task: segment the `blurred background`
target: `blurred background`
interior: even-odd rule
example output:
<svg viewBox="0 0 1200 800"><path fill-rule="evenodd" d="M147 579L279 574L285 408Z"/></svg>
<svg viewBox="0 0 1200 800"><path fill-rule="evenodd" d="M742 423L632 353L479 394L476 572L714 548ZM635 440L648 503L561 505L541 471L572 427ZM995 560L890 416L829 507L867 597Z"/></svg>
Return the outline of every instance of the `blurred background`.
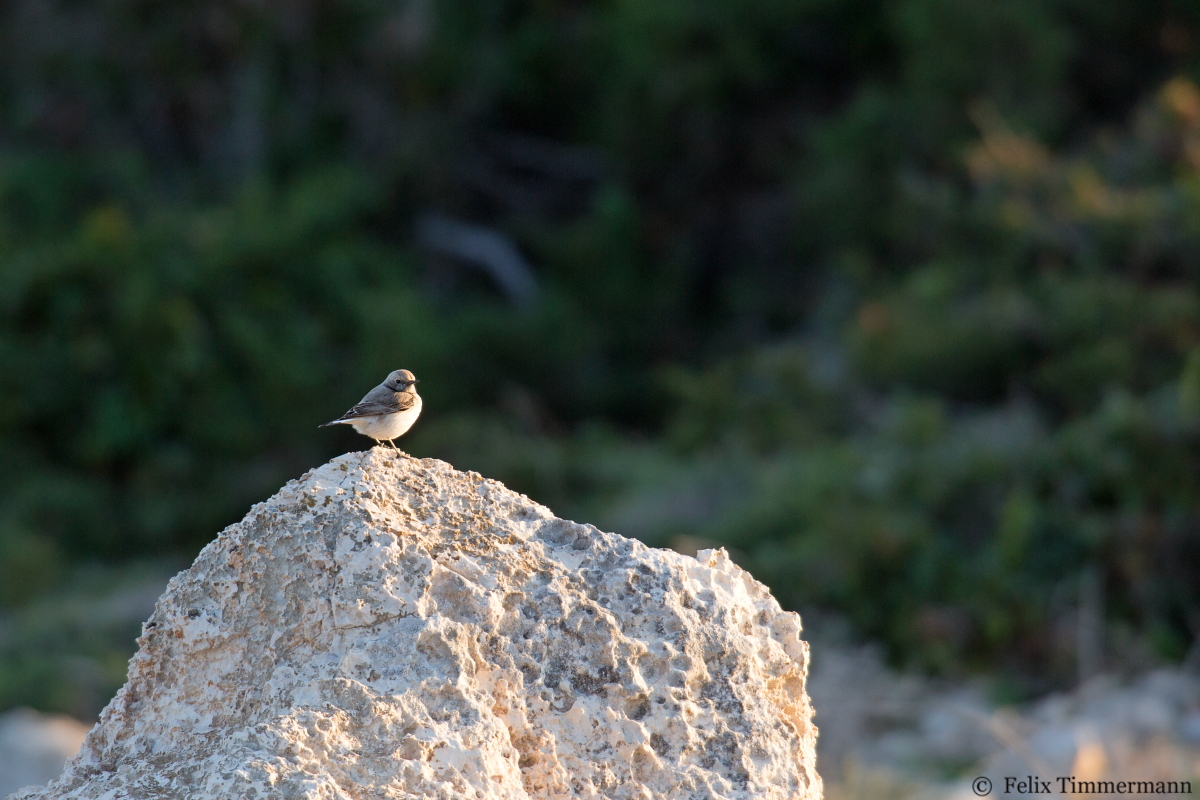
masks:
<svg viewBox="0 0 1200 800"><path fill-rule="evenodd" d="M222 529L306 469L368 442L347 429L318 430L398 366L420 376L426 414L402 446L502 481L563 515L684 552L721 544L804 618L813 641L860 659L862 681L912 699L967 686L984 711L1093 687L1170 673L1191 688L1172 710L1172 741L1200 743L1200 694L1188 678L1200 655L1200 5L1185 0L522 0L7 0L0 12L0 710L22 706L91 721L123 681L136 634L164 583ZM849 755L838 750L821 767L834 792ZM933 771L954 778L979 755L958 754ZM886 725L868 713L853 742ZM817 719L836 728L837 701Z"/></svg>

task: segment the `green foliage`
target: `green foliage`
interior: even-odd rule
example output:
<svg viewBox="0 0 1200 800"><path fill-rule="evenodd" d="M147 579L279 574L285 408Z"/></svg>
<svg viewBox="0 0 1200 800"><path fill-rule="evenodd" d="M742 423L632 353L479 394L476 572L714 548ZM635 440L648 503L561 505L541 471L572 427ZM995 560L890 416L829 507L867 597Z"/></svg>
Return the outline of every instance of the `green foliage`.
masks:
<svg viewBox="0 0 1200 800"><path fill-rule="evenodd" d="M816 338L678 376L677 438L740 471L740 492L726 494L695 535L730 543L792 606L827 605L847 611L862 629L888 642L896 655L937 668L1033 659L1049 667L1070 642L1054 641L1053 632L1078 604L1077 577L1091 564L1101 568L1111 615L1147 632L1148 644L1162 655L1184 652L1200 601L1193 576L1200 567L1200 499L1195 478L1200 454L1196 380L1200 309L1191 241L1195 193L1200 91L1178 79L1139 113L1134 128L1075 156L1056 159L1032 140L985 128L982 142L967 158L977 189L944 228L989 226L998 250L969 257L948 234L945 256L878 282L832 341ZM1118 185L1112 166L1134 163L1141 168ZM846 355L840 367L815 369L829 353Z"/></svg>
<svg viewBox="0 0 1200 800"><path fill-rule="evenodd" d="M54 541L45 536L40 536L27 531L10 529L0 532L0 606L14 606L42 593L48 588L56 585L62 568L62 558Z"/></svg>
<svg viewBox="0 0 1200 800"><path fill-rule="evenodd" d="M5 334L0 350L5 402L1 411L11 455L4 469L5 517L12 525L38 531L72 554L110 557L194 547L299 468L331 454L350 438L315 427L348 406L399 362L424 376L431 405L449 410L482 401L523 377L585 360L588 336L564 302L551 297L538 309L518 318L494 300L437 313L422 299L411 253L364 230L366 213L380 204L378 185L355 168L316 172L276 189L253 183L229 203L209 206L138 205L118 184L109 198L52 235L35 224L11 236L4 257L12 275L0 295ZM30 191L22 180L39 172L22 163L0 173L0 196L20 198Z"/></svg>
<svg viewBox="0 0 1200 800"><path fill-rule="evenodd" d="M109 198L58 228L35 224L11 233L2 257L10 265L0 304L6 333L3 344L4 417L14 458L5 460L6 514L13 523L43 532L72 552L114 556L181 545L190 531L218 526L230 518L228 503L242 504L278 480L298 457L285 449L293 430L315 426L314 409L285 398L327 395L331 379L367 365L339 363L337 356L366 325L371 311L360 300L372 282L404 304L396 263L368 239L345 235L370 197L361 177L344 172L320 174L277 193L251 189L225 209L138 208L117 186ZM40 173L23 164L0 170L0 194L15 204L31 190L22 177ZM388 326L391 333L420 321L402 313Z"/></svg>
<svg viewBox="0 0 1200 800"><path fill-rule="evenodd" d="M152 609L155 598L178 563L134 561L115 568L90 565L70 569L64 586L56 593L42 597L4 614L4 634L0 641L0 707L26 705L46 710L73 714L82 719L93 719L125 680L128 659L143 622Z"/></svg>

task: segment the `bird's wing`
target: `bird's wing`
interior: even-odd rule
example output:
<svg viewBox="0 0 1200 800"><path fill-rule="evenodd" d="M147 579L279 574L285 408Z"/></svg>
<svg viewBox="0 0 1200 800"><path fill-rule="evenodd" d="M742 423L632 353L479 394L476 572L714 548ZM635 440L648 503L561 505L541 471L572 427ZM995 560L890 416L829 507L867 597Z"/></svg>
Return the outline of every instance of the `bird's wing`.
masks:
<svg viewBox="0 0 1200 800"><path fill-rule="evenodd" d="M346 420L401 412L412 408L415 403L415 397L412 393L404 392L394 392L381 386L375 388L358 403L337 419L325 424L330 425Z"/></svg>

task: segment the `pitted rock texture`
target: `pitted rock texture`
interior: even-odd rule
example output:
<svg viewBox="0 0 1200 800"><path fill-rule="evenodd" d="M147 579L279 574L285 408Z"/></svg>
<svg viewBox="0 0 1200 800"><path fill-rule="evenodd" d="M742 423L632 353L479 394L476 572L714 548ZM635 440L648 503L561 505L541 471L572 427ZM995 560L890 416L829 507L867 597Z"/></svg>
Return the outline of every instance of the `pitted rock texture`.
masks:
<svg viewBox="0 0 1200 800"><path fill-rule="evenodd" d="M190 569L173 578L144 629L126 682L59 781L15 798L542 798L820 798L811 707L804 688L809 655L797 614L783 612L764 587L717 549L692 558L554 517L547 509L481 476L380 448L340 457L290 483L205 548Z"/></svg>

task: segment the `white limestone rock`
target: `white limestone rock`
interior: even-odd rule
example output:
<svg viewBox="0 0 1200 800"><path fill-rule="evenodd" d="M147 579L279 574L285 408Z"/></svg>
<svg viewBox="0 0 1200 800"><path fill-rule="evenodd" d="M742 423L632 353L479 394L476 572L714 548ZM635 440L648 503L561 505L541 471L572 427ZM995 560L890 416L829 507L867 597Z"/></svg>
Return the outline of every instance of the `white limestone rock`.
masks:
<svg viewBox="0 0 1200 800"><path fill-rule="evenodd" d="M820 798L811 707L805 689L808 653L797 614L783 612L767 590L719 550L684 556L554 517L548 510L480 475L378 449L340 457L290 483L205 547L191 568L173 578L145 626L125 684L59 780L14 798L480 798Z"/></svg>

